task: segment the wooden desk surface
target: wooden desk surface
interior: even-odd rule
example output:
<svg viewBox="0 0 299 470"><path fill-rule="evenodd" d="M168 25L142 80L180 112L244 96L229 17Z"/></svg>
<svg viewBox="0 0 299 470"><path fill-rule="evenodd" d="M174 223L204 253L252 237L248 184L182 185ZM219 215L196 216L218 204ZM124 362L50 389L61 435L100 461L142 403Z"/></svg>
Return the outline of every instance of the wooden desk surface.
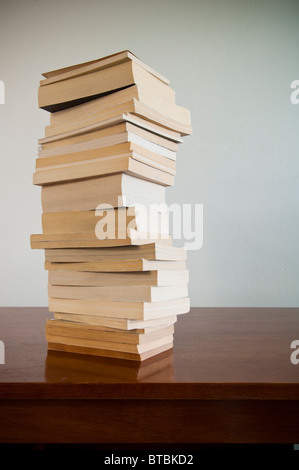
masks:
<svg viewBox="0 0 299 470"><path fill-rule="evenodd" d="M47 353L44 331L46 318L51 316L46 308L1 308L0 313L0 338L5 344L5 364L0 366L0 442L43 442L162 443L299 443L299 366L290 362L290 343L299 338L299 309L231 308L192 308L190 314L179 316L175 328L175 349L138 364L128 361L83 356L55 352Z"/></svg>

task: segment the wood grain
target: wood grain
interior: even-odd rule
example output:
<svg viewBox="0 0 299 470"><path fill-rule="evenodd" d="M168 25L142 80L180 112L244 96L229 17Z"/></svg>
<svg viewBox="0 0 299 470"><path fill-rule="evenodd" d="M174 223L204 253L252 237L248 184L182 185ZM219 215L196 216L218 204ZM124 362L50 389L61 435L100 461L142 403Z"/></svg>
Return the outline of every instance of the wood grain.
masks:
<svg viewBox="0 0 299 470"><path fill-rule="evenodd" d="M116 443L299 443L299 365L293 365L290 360L290 342L299 338L298 309L225 309L194 308L189 314L179 317L175 327L174 349L138 364L128 361L55 352L47 352L45 338L45 323L52 315L44 308L1 308L0 313L0 338L5 344L5 364L0 366L0 442L5 443Z"/></svg>

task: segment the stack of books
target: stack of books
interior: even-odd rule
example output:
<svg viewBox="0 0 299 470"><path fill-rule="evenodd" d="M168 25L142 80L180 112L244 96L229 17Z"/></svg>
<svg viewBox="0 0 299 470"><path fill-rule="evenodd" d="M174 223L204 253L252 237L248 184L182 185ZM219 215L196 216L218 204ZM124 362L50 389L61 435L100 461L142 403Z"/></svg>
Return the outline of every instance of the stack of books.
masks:
<svg viewBox="0 0 299 470"><path fill-rule="evenodd" d="M174 325L178 315L189 312L188 279L185 248L173 246L170 230L164 189L174 184L176 153L183 137L191 133L190 112L175 103L175 95L167 79L143 63L128 50L98 60L46 73L39 86L39 107L50 112L50 124L45 129L45 136L38 141L40 145L33 182L42 187L42 234L31 235L31 248L45 249L45 267L48 271L49 308L55 318L47 321L46 330L48 349L53 350L141 361L173 347Z"/></svg>

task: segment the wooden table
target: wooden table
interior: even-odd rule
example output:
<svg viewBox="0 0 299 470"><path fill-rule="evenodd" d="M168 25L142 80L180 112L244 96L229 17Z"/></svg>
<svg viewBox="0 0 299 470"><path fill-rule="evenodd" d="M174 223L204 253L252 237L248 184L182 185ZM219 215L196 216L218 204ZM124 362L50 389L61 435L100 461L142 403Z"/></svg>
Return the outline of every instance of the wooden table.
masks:
<svg viewBox="0 0 299 470"><path fill-rule="evenodd" d="M173 350L139 364L128 361L90 357L55 352L47 353L44 332L45 319L52 316L46 308L1 308L0 313L0 338L5 344L5 364L0 366L0 443L160 443L178 444L189 443L299 443L299 365L293 365L290 360L292 340L299 339L299 309L225 308L193 308L190 313L179 317L175 327L175 345Z"/></svg>

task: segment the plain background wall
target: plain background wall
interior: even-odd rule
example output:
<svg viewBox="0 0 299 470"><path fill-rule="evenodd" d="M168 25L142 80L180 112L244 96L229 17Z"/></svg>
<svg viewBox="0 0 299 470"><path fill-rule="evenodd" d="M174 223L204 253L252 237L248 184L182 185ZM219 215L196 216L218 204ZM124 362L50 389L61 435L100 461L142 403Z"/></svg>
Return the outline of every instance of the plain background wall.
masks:
<svg viewBox="0 0 299 470"><path fill-rule="evenodd" d="M188 0L100 0L0 0L0 80L4 81L6 89L6 104L0 106L0 145L1 203L0 262L1 291L0 306L47 305L47 275L43 268L44 258L43 250L30 250L30 234L41 232L40 188L32 185L38 138L43 136L43 128L48 122L48 114L37 107L37 91L41 72L94 59L129 48L145 62L169 78L176 93L176 103L191 110L193 135L186 138L178 152L176 185L166 191L168 203L204 203L204 244L201 250L188 252L190 275L190 293L192 306L298 306L299 248L299 176L298 171L299 107L290 103L290 83L299 77L299 2L287 0L276 1Z"/></svg>

